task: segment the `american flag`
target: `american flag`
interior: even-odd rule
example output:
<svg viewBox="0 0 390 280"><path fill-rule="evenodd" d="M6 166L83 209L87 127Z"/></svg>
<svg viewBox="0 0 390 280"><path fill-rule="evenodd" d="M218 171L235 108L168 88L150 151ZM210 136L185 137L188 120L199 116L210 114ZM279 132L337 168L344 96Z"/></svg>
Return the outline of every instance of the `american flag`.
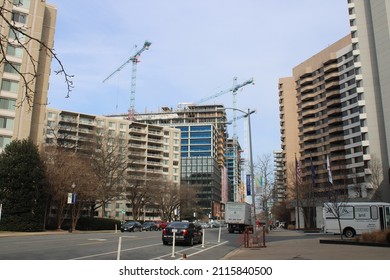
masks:
<svg viewBox="0 0 390 280"><path fill-rule="evenodd" d="M296 176L297 184L300 185L302 184L302 173L300 165L297 159L296 160Z"/></svg>

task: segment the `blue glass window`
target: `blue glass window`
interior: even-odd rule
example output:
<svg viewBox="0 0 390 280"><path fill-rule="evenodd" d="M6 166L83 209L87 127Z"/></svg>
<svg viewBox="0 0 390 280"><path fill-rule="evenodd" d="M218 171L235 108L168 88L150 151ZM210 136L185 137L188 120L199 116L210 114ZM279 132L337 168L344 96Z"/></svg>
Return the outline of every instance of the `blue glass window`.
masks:
<svg viewBox="0 0 390 280"><path fill-rule="evenodd" d="M182 127L176 127L179 128L182 132L187 131L188 131L188 126L184 126Z"/></svg>
<svg viewBox="0 0 390 280"><path fill-rule="evenodd" d="M211 132L191 132L191 138L210 138L211 136Z"/></svg>
<svg viewBox="0 0 390 280"><path fill-rule="evenodd" d="M211 131L211 126L191 126L191 131Z"/></svg>
<svg viewBox="0 0 390 280"><path fill-rule="evenodd" d="M211 144L211 139L207 138L208 139L190 139L190 143L193 144Z"/></svg>

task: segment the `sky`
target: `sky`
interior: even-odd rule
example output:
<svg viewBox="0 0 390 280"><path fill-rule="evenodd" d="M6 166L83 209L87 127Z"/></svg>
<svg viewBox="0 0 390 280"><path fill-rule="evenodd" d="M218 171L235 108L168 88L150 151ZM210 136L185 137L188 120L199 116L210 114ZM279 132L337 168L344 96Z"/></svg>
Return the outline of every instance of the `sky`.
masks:
<svg viewBox="0 0 390 280"><path fill-rule="evenodd" d="M67 89L63 77L52 74L50 80L48 107L58 109L96 115L127 113L130 104L131 76L132 64L127 65L104 83L105 79L139 50L146 40L152 43L149 49L143 52L137 65L135 99L135 112L155 112L164 106L175 108L181 103L194 103L226 90L226 93L201 104L222 104L226 107L233 107L233 94L228 90L232 88L234 77L239 85L253 78L256 84L243 86L236 94L236 108L243 111L256 110L251 116L251 133L254 160L281 148L278 94L278 79L292 76L292 69L349 33L347 0L144 0L105 1L89 0L78 1L58 0L47 0L57 8L57 18L54 49L68 73L73 75L74 88L67 99ZM237 135L244 152L248 150L248 132L246 118L237 120ZM233 110L227 110L229 120L233 119ZM231 124L228 128L231 137L234 133ZM53 72L59 67L54 61L52 67ZM236 110L237 117L243 114Z"/></svg>

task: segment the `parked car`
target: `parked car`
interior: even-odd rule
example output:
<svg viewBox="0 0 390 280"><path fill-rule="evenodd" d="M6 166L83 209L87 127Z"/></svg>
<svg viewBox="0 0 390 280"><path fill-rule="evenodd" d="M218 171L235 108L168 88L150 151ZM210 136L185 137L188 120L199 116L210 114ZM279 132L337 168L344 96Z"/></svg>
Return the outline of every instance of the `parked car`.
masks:
<svg viewBox="0 0 390 280"><path fill-rule="evenodd" d="M182 243L187 244L191 246L197 243L202 243L202 229L199 224L195 224L191 222L172 222L162 230L162 241L164 245L168 245L168 244L173 242L173 230L178 230L175 234L175 243Z"/></svg>
<svg viewBox="0 0 390 280"><path fill-rule="evenodd" d="M156 222L157 228L159 230L163 230L168 224L167 222L159 221L160 222Z"/></svg>
<svg viewBox="0 0 390 280"><path fill-rule="evenodd" d="M203 228L210 228L210 224L209 224L205 222L202 222L198 224Z"/></svg>
<svg viewBox="0 0 390 280"><path fill-rule="evenodd" d="M142 228L143 230L148 231L157 231L158 229L157 224L154 222L145 222L144 224L143 222Z"/></svg>
<svg viewBox="0 0 390 280"><path fill-rule="evenodd" d="M129 232L142 231L142 227L141 223L140 223L136 221L128 221L121 225L121 232L127 231Z"/></svg>

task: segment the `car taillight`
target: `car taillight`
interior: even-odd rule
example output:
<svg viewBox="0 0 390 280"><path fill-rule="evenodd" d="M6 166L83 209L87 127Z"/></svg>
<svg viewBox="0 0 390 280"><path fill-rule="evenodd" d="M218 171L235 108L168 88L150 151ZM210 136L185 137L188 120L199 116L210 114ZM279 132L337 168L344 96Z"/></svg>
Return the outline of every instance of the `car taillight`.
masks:
<svg viewBox="0 0 390 280"><path fill-rule="evenodd" d="M183 229L182 232L183 235L187 235L188 233L189 232L185 229Z"/></svg>
<svg viewBox="0 0 390 280"><path fill-rule="evenodd" d="M167 234L167 231L164 227L163 232L163 234Z"/></svg>

